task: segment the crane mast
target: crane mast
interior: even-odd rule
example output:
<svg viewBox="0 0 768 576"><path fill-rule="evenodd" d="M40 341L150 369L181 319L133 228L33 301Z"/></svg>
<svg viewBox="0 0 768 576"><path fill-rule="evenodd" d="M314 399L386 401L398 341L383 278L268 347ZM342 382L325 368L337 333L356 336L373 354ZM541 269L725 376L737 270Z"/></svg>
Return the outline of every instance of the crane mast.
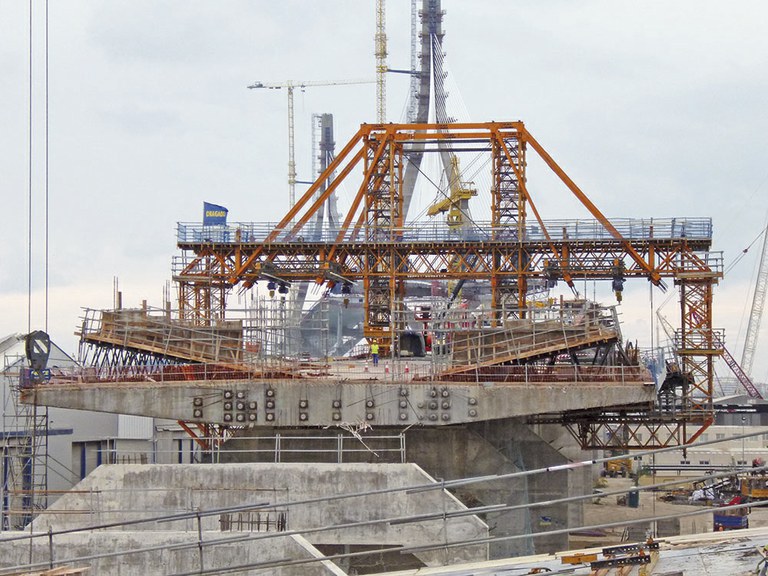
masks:
<svg viewBox="0 0 768 576"><path fill-rule="evenodd" d="M386 60L387 54L386 22L385 17L385 0L377 0L376 5L376 24L375 45L376 67L377 105L377 122L382 123L386 122L386 82L387 64Z"/></svg>

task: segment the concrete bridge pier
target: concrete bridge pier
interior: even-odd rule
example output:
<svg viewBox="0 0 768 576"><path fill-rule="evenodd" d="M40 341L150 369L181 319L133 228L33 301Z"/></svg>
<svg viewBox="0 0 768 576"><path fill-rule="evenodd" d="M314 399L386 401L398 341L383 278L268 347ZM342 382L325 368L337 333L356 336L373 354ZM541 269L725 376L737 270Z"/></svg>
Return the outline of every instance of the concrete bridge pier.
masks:
<svg viewBox="0 0 768 576"><path fill-rule="evenodd" d="M407 441L408 460L418 464L434 477L449 480L463 477L513 473L565 464L571 460L566 455L577 458L579 449L560 426L546 426L543 432L555 440L551 443L541 437L533 427L518 419L504 419L439 430L427 429L409 431ZM466 505L472 507L484 505L503 504L515 506L585 494L591 491L591 471L587 469L576 469L571 471L563 470L464 486L455 490L455 495ZM490 526L490 534L495 537L516 536L583 525L583 509L580 502L537 507L529 507L481 516ZM568 548L568 534L549 536L525 537L501 541L490 546L490 558L499 558L550 552Z"/></svg>
<svg viewBox="0 0 768 576"><path fill-rule="evenodd" d="M558 426L530 426L522 419L507 419L436 428L415 427L405 430L405 461L418 465L436 479L450 480L469 477L512 473L566 464L573 459L584 459L580 449L563 428ZM583 525L582 504L577 502L491 513L479 516L490 526L490 536L523 536L491 544L490 558L502 558L567 549L568 538L566 534L525 538L526 534ZM458 487L451 491L468 507L498 504L514 506L584 494L591 492L591 470L585 468L542 473ZM291 437L308 437L303 451L296 450L278 455L267 449L275 433L274 429L254 428L246 431L247 437L230 439L223 447L220 462L277 461L336 462L338 455L332 452L314 451L318 436L336 437L340 430L290 429ZM380 463L400 461L401 452L375 452L362 451L345 457L358 462ZM371 435L398 434L403 430L377 427Z"/></svg>

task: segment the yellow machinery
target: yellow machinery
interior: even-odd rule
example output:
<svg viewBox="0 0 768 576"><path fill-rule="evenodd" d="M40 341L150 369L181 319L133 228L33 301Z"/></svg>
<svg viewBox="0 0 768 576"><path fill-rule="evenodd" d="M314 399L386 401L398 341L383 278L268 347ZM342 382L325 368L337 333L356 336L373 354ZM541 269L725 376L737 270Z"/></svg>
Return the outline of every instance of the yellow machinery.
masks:
<svg viewBox="0 0 768 576"><path fill-rule="evenodd" d="M605 474L610 477L628 477L632 471L632 458L625 458L627 459L612 460L605 463Z"/></svg>
<svg viewBox="0 0 768 576"><path fill-rule="evenodd" d="M450 154L450 174L448 175L450 195L444 199L430 206L427 213L431 217L441 213L447 212L446 221L447 225L453 229L459 228L466 222L464 217L467 213L469 198L478 195L472 184L461 180L459 166L459 161L455 154Z"/></svg>
<svg viewBox="0 0 768 576"><path fill-rule="evenodd" d="M741 478L741 495L752 500L764 500L768 499L768 476L762 475L746 477Z"/></svg>

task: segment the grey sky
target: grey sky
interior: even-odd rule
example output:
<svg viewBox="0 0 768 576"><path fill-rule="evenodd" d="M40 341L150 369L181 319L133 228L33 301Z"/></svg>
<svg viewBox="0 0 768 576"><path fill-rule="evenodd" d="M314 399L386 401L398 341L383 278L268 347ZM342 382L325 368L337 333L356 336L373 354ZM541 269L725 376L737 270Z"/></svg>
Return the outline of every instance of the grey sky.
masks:
<svg viewBox="0 0 768 576"><path fill-rule="evenodd" d="M250 82L374 77L374 0L180 2L58 0L50 3L50 333L65 349L73 351L80 307L111 307L113 277L118 276L127 306L136 306L145 298L157 306L170 271L176 221L199 221L204 199L228 206L231 221L278 220L287 209L286 160L286 100L283 92L246 90ZM724 250L727 265L759 232L767 216L768 70L767 3L760 1L538 1L444 0L447 61L473 121L523 119L533 134L608 217L713 216L716 250ZM28 2L0 0L0 180L5 215L0 246L0 333L27 330L27 130ZM333 112L338 147L344 144L360 123L375 121L375 86L312 87L296 95L296 143L300 178L308 176L310 157L309 119L313 112ZM42 327L43 317L42 44L36 41L32 328ZM730 347L740 354L739 335L759 243L716 291L716 324L726 329ZM390 67L409 67L409 1L387 1ZM623 303L627 337L648 341L650 310L647 285L635 282ZM546 218L573 217L565 189L532 168L530 187ZM401 121L408 79L393 74L388 83L388 120ZM34 25L37 41L43 38L43 3L36 0ZM768 362L757 356L754 376L768 378ZM665 311L675 318L675 298ZM764 327L761 350L768 345Z"/></svg>

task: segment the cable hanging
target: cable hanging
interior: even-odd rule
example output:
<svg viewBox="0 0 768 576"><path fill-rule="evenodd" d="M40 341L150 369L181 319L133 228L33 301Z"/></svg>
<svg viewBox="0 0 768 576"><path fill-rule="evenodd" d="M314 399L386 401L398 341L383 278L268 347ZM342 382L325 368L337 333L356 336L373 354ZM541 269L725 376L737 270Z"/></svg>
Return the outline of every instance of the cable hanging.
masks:
<svg viewBox="0 0 768 576"><path fill-rule="evenodd" d="M724 271L724 275L727 275L746 255L752 246L761 239L768 229L768 227L763 227L759 233L741 252L731 263Z"/></svg>
<svg viewBox="0 0 768 576"><path fill-rule="evenodd" d="M29 16L28 79L28 199L28 206L27 269L27 333L31 333L32 288L32 218L33 200L32 196L33 184L32 180L33 166L33 50L33 1L29 0Z"/></svg>
<svg viewBox="0 0 768 576"><path fill-rule="evenodd" d="M44 321L45 331L48 332L49 310L49 1L45 0L45 89L45 187L45 259L44 263L45 271L45 292Z"/></svg>

